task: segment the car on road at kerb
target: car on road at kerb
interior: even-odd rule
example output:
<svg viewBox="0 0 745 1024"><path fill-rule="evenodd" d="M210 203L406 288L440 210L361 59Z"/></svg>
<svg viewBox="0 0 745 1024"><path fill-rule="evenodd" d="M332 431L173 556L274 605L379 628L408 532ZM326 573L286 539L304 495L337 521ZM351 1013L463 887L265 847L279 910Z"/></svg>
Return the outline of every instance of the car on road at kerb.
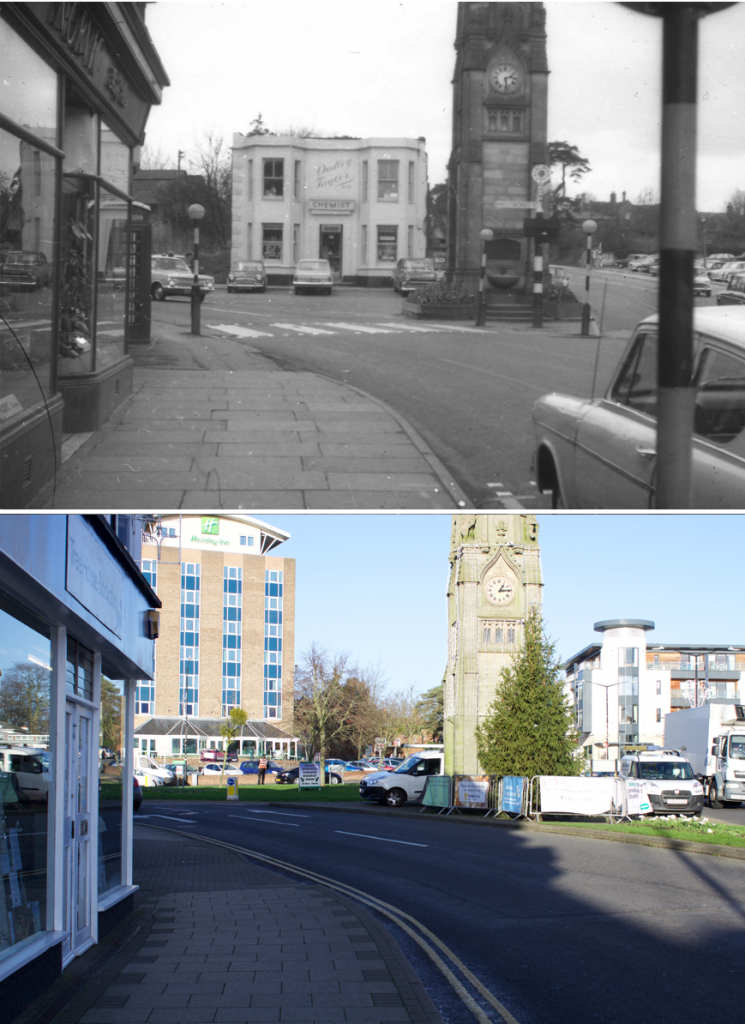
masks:
<svg viewBox="0 0 745 1024"><path fill-rule="evenodd" d="M624 756L620 761L619 776L624 779L632 779L642 782L653 813L659 815L679 814L685 816L701 815L704 804L704 787L697 778L688 759L679 750L662 750L636 753Z"/></svg>
<svg viewBox="0 0 745 1024"><path fill-rule="evenodd" d="M412 259L405 258L399 260L392 276L394 290L405 295L420 287L437 283L437 274L432 260L427 258Z"/></svg>
<svg viewBox="0 0 745 1024"><path fill-rule="evenodd" d="M190 297L194 280L193 272L183 257L167 255L153 255L151 259L151 294L153 299L163 301L170 296L183 296ZM206 295L214 290L214 278L208 275L199 274L198 279L200 294L200 302L203 302Z"/></svg>
<svg viewBox="0 0 745 1024"><path fill-rule="evenodd" d="M227 278L227 292L256 290L262 292L266 292L267 286L267 277L263 261L241 260L233 264Z"/></svg>
<svg viewBox="0 0 745 1024"><path fill-rule="evenodd" d="M278 773L275 782L281 784L297 784L299 775L299 766L295 766L291 768L284 769ZM343 783L342 775L332 771L325 770L325 785L335 785Z"/></svg>
<svg viewBox="0 0 745 1024"><path fill-rule="evenodd" d="M297 264L293 279L293 289L296 296L301 292L315 292L332 295L333 278L330 263L325 259L300 259Z"/></svg>
<svg viewBox="0 0 745 1024"><path fill-rule="evenodd" d="M654 508L655 502L657 435L657 377L658 315L643 320L634 331L604 396L590 399L554 393L544 395L534 404L533 417L536 445L533 467L540 492L552 492L554 508ZM739 509L745 507L745 308L732 306L694 308L694 355L691 380L695 388L692 448L692 508Z"/></svg>

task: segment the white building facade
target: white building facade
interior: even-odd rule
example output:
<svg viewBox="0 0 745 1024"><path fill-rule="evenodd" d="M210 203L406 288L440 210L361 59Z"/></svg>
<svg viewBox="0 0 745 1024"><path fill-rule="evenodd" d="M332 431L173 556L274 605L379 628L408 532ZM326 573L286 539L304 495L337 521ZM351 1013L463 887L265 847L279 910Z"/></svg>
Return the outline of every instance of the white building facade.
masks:
<svg viewBox="0 0 745 1024"><path fill-rule="evenodd" d="M711 645L662 644L649 640L646 634L656 626L653 621L638 619L616 619L596 622L593 629L602 634L602 642L589 645L564 663L567 688L576 710L576 723L582 737L581 743L594 759L617 759L625 749L637 746L663 746L664 720L666 714L718 697L745 699L745 661L743 648Z"/></svg>
<svg viewBox="0 0 745 1024"><path fill-rule="evenodd" d="M237 132L232 139L232 262L249 259L264 260L270 284L290 283L298 260L305 258L328 258L336 281L370 285L389 285L392 271L400 258L426 256L427 159L424 139L386 138L364 139L332 138L303 138L286 135L243 135Z"/></svg>

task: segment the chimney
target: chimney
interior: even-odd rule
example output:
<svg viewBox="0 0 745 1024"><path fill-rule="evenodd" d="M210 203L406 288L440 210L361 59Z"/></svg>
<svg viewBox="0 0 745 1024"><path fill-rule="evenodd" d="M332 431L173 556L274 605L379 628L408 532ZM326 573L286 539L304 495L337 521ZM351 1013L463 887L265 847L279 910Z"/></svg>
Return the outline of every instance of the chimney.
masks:
<svg viewBox="0 0 745 1024"><path fill-rule="evenodd" d="M626 202L626 191L622 192L622 201L625 202Z"/></svg>
<svg viewBox="0 0 745 1024"><path fill-rule="evenodd" d="M617 200L617 196L615 192L611 192L610 196L610 200L612 212L616 212L615 211Z"/></svg>

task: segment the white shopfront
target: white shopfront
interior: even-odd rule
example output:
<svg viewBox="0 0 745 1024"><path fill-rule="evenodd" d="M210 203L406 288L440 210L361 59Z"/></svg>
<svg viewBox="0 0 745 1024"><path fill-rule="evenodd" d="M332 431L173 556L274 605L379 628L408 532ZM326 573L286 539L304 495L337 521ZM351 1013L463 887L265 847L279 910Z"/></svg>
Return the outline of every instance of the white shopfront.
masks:
<svg viewBox="0 0 745 1024"><path fill-rule="evenodd" d="M271 284L289 283L299 258L328 258L336 280L371 285L387 285L398 258L426 255L427 162L424 139L324 139L266 135L246 136L237 133L233 138L233 195L232 260L263 259Z"/></svg>

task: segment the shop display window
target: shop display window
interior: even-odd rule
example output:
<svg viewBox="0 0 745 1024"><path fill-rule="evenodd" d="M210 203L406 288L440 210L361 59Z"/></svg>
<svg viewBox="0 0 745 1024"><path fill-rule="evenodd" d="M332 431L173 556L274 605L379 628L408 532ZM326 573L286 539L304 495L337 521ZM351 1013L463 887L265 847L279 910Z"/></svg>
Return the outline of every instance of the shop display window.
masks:
<svg viewBox="0 0 745 1024"><path fill-rule="evenodd" d="M397 241L398 231L397 226L379 226L377 230L377 263L394 264L397 262Z"/></svg>
<svg viewBox="0 0 745 1024"><path fill-rule="evenodd" d="M123 826L123 766L125 755L125 742L124 731L126 719L125 708L126 697L122 682L113 682L104 677L101 681L101 703L100 707L101 743L99 767L98 879L98 898L123 884L122 874Z"/></svg>
<svg viewBox="0 0 745 1024"><path fill-rule="evenodd" d="M61 259L59 349L59 371L61 376L91 373L93 369L93 338L92 327L94 320L93 266L95 221L95 183L91 178L81 175L72 175L65 173L63 181L61 216L62 221L61 242Z"/></svg>
<svg viewBox="0 0 745 1024"><path fill-rule="evenodd" d="M262 227L262 258L266 261L281 261L283 249L283 224L264 224Z"/></svg>
<svg viewBox="0 0 745 1024"><path fill-rule="evenodd" d="M105 369L125 355L126 297L129 229L129 217L128 204L105 190L102 185L100 189L100 201L98 225L95 370Z"/></svg>
<svg viewBox="0 0 745 1024"><path fill-rule="evenodd" d="M0 425L5 425L17 417L21 417L51 394L52 386L55 203L56 160L40 149L4 130L0 132L0 304Z"/></svg>
<svg viewBox="0 0 745 1024"><path fill-rule="evenodd" d="M16 610L12 602L0 595L0 720L15 728L29 728L39 746L0 747L0 961L47 928L47 811L53 777L49 745L49 716L51 685L51 640L45 627Z"/></svg>

